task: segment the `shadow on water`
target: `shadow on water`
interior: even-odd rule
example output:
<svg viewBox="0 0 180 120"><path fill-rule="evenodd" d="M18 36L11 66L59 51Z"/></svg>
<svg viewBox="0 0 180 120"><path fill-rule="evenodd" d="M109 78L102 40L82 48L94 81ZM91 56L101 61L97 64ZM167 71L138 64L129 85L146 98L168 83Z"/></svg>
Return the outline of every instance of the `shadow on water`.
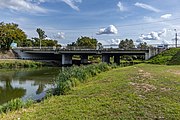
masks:
<svg viewBox="0 0 180 120"><path fill-rule="evenodd" d="M54 87L54 81L56 77L60 71L60 68L41 68L37 69L19 69L9 70L1 69L0 72L0 105L12 99L18 98L22 98L24 100L31 99L38 100L36 99L40 99L45 96L45 91L49 89Z"/></svg>

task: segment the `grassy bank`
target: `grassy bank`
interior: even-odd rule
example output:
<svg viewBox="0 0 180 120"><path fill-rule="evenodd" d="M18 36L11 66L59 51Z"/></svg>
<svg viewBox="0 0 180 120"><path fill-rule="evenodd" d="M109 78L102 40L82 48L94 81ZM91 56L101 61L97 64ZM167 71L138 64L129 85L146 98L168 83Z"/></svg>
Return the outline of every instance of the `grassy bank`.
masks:
<svg viewBox="0 0 180 120"><path fill-rule="evenodd" d="M168 65L180 65L180 58L179 60L180 56L180 48L171 48L167 50L166 50L159 54L155 56L146 62L153 64Z"/></svg>
<svg viewBox="0 0 180 120"><path fill-rule="evenodd" d="M0 59L0 69L4 68L8 69L6 68L27 68L38 67L43 66L43 63L39 62L32 61L30 60L26 60L12 59Z"/></svg>
<svg viewBox="0 0 180 120"><path fill-rule="evenodd" d="M180 92L180 66L169 66L151 65L141 64L137 65L123 68L118 68L110 71L101 73L97 76L87 79L87 82L83 84L80 84L76 87L70 90L67 95L57 96L51 97L41 103L36 104L27 109L24 109L6 114L0 115L0 118L8 120L21 118L20 119L24 120L44 120L77 119L137 119L173 119L178 120L180 117L180 100L179 102L180 95L179 90Z"/></svg>

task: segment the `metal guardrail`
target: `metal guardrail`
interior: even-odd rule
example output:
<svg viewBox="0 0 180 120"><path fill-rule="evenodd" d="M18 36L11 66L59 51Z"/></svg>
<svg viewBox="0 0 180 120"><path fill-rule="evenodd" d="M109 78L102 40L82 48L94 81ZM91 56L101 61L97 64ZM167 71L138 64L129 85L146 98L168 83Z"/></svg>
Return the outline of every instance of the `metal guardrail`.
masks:
<svg viewBox="0 0 180 120"><path fill-rule="evenodd" d="M85 51L87 51L98 50L96 51L101 50L109 51L112 50L149 50L147 49L140 49L136 48L130 49L113 48L106 48L108 47L104 48L95 48L83 46L74 46L76 47L72 46L68 47L70 46L64 46L62 47L40 47L42 48L36 47L17 47L12 49L16 50L19 49L17 50L28 51L76 51L74 50L82 51L80 50Z"/></svg>

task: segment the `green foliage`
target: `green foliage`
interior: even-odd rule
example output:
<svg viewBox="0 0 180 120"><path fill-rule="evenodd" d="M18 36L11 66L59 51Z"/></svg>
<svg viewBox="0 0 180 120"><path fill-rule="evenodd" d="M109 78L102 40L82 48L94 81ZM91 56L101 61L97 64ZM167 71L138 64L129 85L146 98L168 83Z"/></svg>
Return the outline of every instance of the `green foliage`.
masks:
<svg viewBox="0 0 180 120"><path fill-rule="evenodd" d="M18 46L21 46L23 44L27 37L25 33L19 28L18 29L18 25L13 23L2 23L4 22L0 23L0 45L1 49L9 50L12 43L13 42L19 43L18 44Z"/></svg>
<svg viewBox="0 0 180 120"><path fill-rule="evenodd" d="M27 60L1 60L0 63L0 69L4 68L8 69L15 68L31 68L36 67L34 68L38 67L42 67L44 64L40 62L38 62Z"/></svg>
<svg viewBox="0 0 180 120"><path fill-rule="evenodd" d="M167 64L170 65L180 65L180 49L171 59Z"/></svg>
<svg viewBox="0 0 180 120"><path fill-rule="evenodd" d="M75 87L78 83L82 83L86 81L89 77L92 77L98 74L98 73L107 71L111 69L112 68L116 68L114 64L113 63L112 67L109 65L105 63L99 63L101 64L96 64L85 66L79 66L81 67L75 66L66 69L62 72L60 72L57 78L56 83L56 88L54 92L54 94L60 95L65 94L73 87Z"/></svg>
<svg viewBox="0 0 180 120"><path fill-rule="evenodd" d="M41 28L37 28L36 31L38 34L40 40L42 40L46 38L48 36L46 35L45 34L45 30L44 32Z"/></svg>
<svg viewBox="0 0 180 120"><path fill-rule="evenodd" d="M34 39L33 37L31 41L27 41L27 42L31 42L31 43L33 47L38 47L36 46L40 47L38 46L44 47L48 47L52 46L50 47L55 46L59 46L58 43L58 41L57 40L45 39L47 36L46 34L45 36L45 30L44 32L41 28L37 28L36 31L38 34L39 38L34 37Z"/></svg>
<svg viewBox="0 0 180 120"><path fill-rule="evenodd" d="M147 43L145 42L141 43L137 46L137 48L142 49L148 49L149 47Z"/></svg>
<svg viewBox="0 0 180 120"><path fill-rule="evenodd" d="M135 47L134 43L132 39L128 40L129 39L124 39L126 40L121 40L120 45L119 43L119 48L124 49L126 50L131 49Z"/></svg>
<svg viewBox="0 0 180 120"><path fill-rule="evenodd" d="M179 64L180 62L176 60L180 60L178 59L177 59L179 55L180 48L172 48L170 49L169 49L165 51L164 51L161 53L155 56L146 62L153 64L154 64L168 65L169 64L170 65L175 64Z"/></svg>
<svg viewBox="0 0 180 120"><path fill-rule="evenodd" d="M31 100L26 101L28 102L24 102L19 98L15 99L14 99L0 106L0 113L6 113L10 111L19 110L21 108L26 108L32 105L33 103L33 101Z"/></svg>
<svg viewBox="0 0 180 120"><path fill-rule="evenodd" d="M78 38L76 42L72 42L72 44L68 44L68 48L69 47L77 46L75 47L80 46L81 48L85 47L83 48L91 48L95 49L98 44L98 47L102 47L102 44L100 43L98 43L97 39L88 37L81 37L79 38Z"/></svg>

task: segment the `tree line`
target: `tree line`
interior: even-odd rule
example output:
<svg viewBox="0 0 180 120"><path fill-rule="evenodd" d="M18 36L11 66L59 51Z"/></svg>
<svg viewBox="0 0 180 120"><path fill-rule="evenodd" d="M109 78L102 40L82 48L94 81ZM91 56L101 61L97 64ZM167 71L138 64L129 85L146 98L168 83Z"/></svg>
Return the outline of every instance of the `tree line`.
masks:
<svg viewBox="0 0 180 120"><path fill-rule="evenodd" d="M36 31L38 35L38 37L34 37L30 39L27 38L27 36L24 31L19 28L18 24L12 23L7 23L1 22L0 25L0 49L7 50L11 49L11 44L13 43L17 43L17 46L20 47L36 47L43 46L41 47L54 46L61 46L59 45L57 40L47 39L46 40L47 35L44 33L46 32L41 29L42 28L37 28Z"/></svg>
<svg viewBox="0 0 180 120"><path fill-rule="evenodd" d="M62 46L57 42L59 41L51 39L47 39L46 40L47 36L44 31L40 28L37 28L36 31L38 35L38 37L34 37L30 39L27 38L27 36L23 30L19 28L18 24L12 23L7 23L1 22L0 25L0 49L8 50L11 49L11 44L13 43L17 43L17 46L20 47L42 47L57 46L55 47ZM99 49L103 48L102 43L98 42L98 40L97 39L84 36L80 36L76 41L71 43L72 44L67 44L67 47L71 48L72 47L84 47L88 48ZM131 49L136 48L132 39L126 39L120 41L119 46L120 49ZM147 43L141 43L136 47L142 49L146 49L150 47L150 46L147 45Z"/></svg>

